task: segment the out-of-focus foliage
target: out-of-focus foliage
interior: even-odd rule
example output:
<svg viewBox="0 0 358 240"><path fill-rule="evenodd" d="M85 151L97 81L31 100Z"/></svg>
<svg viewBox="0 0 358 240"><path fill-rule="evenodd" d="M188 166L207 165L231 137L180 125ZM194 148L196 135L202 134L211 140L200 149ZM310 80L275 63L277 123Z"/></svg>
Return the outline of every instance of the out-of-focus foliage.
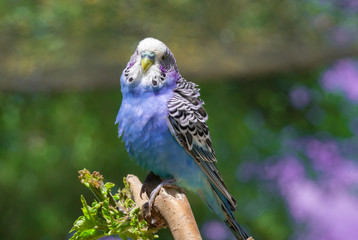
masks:
<svg viewBox="0 0 358 240"><path fill-rule="evenodd" d="M2 0L0 4L0 89L31 91L42 90L85 89L97 87L118 86L117 75L126 63L139 41L145 37L151 36L159 39L166 43L176 56L182 73L197 77L260 75L265 73L282 71L294 68L311 68L321 63L340 56L351 55L358 52L357 31L358 20L356 16L358 8L354 0L305 0L301 1L281 0L259 1L255 0L201 1L186 0L176 1L164 1L154 0L148 1L86 0L74 1L68 0L20 1Z"/></svg>
<svg viewBox="0 0 358 240"><path fill-rule="evenodd" d="M82 209L83 215L78 218L71 229L74 233L70 240L95 240L105 236L118 235L120 238L125 240L129 238L135 240L149 240L159 237L153 233L156 233L157 229L149 227L146 221L140 215L140 207L136 206L135 202L133 201L129 186L124 177L124 188L114 195L111 194L111 190L115 185L115 184L108 182L104 184L102 175L96 171L91 174L88 170L85 169L80 171L79 170L81 182L93 192L97 199L93 202L91 206L87 205L85 198L81 195Z"/></svg>
<svg viewBox="0 0 358 240"><path fill-rule="evenodd" d="M218 167L230 191L238 200L237 220L257 239L295 239L319 240L358 239L356 228L358 207L357 185L358 130L358 62L353 58L342 59L321 67L321 63L347 55L357 55L358 6L355 0L251 1L246 0L216 1L98 1L94 0L68 1L14 1L0 1L0 89L9 90L0 94L0 239L64 239L74 220L81 215L79 193L83 192L86 199L93 199L92 194L84 191L77 178L77 170L85 168L99 170L110 182L121 183L123 177L132 172L143 179L146 172L131 161L117 137L117 129L114 123L121 99L119 84L120 73L139 41L144 37L153 36L165 42L175 54L182 75L188 80L200 83L202 97L210 117L208 123L218 160ZM190 202L204 238L218 240L233 239L229 230L219 222L195 194L188 193ZM160 232L161 239L170 239L168 232ZM93 88L89 92L76 92L72 90ZM245 76L255 76L249 82ZM24 94L18 91L34 91Z"/></svg>

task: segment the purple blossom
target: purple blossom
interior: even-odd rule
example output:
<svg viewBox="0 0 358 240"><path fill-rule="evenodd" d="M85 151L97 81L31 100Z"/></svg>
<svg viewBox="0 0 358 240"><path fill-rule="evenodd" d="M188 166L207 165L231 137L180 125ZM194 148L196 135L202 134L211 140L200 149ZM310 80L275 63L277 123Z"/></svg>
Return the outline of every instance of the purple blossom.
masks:
<svg viewBox="0 0 358 240"><path fill-rule="evenodd" d="M302 178L302 177L304 173L304 169L303 167L295 157L289 156L287 158L272 165L266 165L265 168L265 173L267 178L270 179L277 179L280 181L276 182L280 185L297 179Z"/></svg>
<svg viewBox="0 0 358 240"><path fill-rule="evenodd" d="M280 160L273 164L266 164L263 171L266 175L266 179L270 179L276 182L281 193L287 202L288 208L294 220L298 223L306 225L306 231L299 233L299 239L332 240L336 240L344 238L354 239L358 239L358 229L355 227L358 222L358 197L351 190L358 185L358 167L356 163L341 156L338 144L333 141L320 141L315 139L304 140L303 149L296 154L302 155L301 151L309 158L315 171L319 169L320 173L315 181L309 177L301 160L294 156L288 156Z"/></svg>
<svg viewBox="0 0 358 240"><path fill-rule="evenodd" d="M348 13L352 12L354 13L357 9L358 11L358 1L356 0L319 0L315 2L319 3L322 7L322 10L326 10L335 11L340 10L347 14ZM311 1L313 0L308 0Z"/></svg>
<svg viewBox="0 0 358 240"><path fill-rule="evenodd" d="M259 175L261 171L260 167L258 167L258 164L254 162L250 162L249 163L250 159L248 159L248 162L245 162L239 165L237 169L236 174L237 179L242 182L246 182L250 180L255 176Z"/></svg>
<svg viewBox="0 0 358 240"><path fill-rule="evenodd" d="M294 88L290 93L289 95L291 104L296 108L299 109L301 109L305 107L310 103L311 99L311 95L309 89L305 88L307 87L300 87Z"/></svg>
<svg viewBox="0 0 358 240"><path fill-rule="evenodd" d="M222 222L216 221L212 220L214 221L209 221L203 224L202 228L201 229L205 239L212 240L223 240L228 238L231 234L227 228Z"/></svg>
<svg viewBox="0 0 358 240"><path fill-rule="evenodd" d="M287 141L290 139L289 151L282 151L283 154L290 154L283 157L271 157L265 161L264 165L253 162L249 162L240 166L241 170L247 175L243 177L248 180L255 176L261 178L265 184L270 183L277 188L287 204L288 211L297 225L304 225L304 230L301 229L291 236L292 239L323 240L337 240L346 238L351 239L358 239L358 229L355 227L358 222L358 195L356 194L358 183L358 163L346 157L342 153L341 146L335 140L320 140L313 138L297 138L294 133L291 138L286 129L281 137ZM283 148L287 148L286 144ZM310 169L309 173L306 169Z"/></svg>
<svg viewBox="0 0 358 240"><path fill-rule="evenodd" d="M328 141L324 142L313 139L314 140L309 140L306 145L306 152L307 156L311 159L313 163L315 168L318 170L324 170L328 171L334 168L340 163L341 157L339 153L338 147L336 143L332 141Z"/></svg>
<svg viewBox="0 0 358 240"><path fill-rule="evenodd" d="M343 9L348 10L346 11L350 11L354 10L353 11L358 9L358 1L356 0L332 0L336 5Z"/></svg>
<svg viewBox="0 0 358 240"><path fill-rule="evenodd" d="M321 83L324 88L329 91L333 92L338 90L344 93L347 98L355 103L358 103L358 62L350 59L346 59L342 60L339 60L329 69L322 75L321 79Z"/></svg>
<svg viewBox="0 0 358 240"><path fill-rule="evenodd" d="M356 31L355 29L340 27L336 27L332 29L331 28L330 34L329 36L333 43L340 45L344 45L353 43L355 40L357 35L355 31Z"/></svg>
<svg viewBox="0 0 358 240"><path fill-rule="evenodd" d="M281 192L288 202L288 206L293 217L299 222L306 223L308 229L301 237L301 239L313 239L320 240L327 239L336 240L344 238L354 239L358 238L358 230L355 225L358 221L358 216L357 212L358 208L358 203L357 199L348 194L342 194L339 190L335 192L327 192L318 184L313 181L306 178L300 178L281 186Z"/></svg>

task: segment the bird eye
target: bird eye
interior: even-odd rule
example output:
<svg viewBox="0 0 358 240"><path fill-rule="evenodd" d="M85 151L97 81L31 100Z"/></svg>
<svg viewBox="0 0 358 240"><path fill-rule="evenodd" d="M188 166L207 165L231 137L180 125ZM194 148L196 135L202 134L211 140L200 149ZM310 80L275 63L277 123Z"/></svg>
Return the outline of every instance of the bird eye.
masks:
<svg viewBox="0 0 358 240"><path fill-rule="evenodd" d="M162 57L162 60L164 60L164 54Z"/></svg>

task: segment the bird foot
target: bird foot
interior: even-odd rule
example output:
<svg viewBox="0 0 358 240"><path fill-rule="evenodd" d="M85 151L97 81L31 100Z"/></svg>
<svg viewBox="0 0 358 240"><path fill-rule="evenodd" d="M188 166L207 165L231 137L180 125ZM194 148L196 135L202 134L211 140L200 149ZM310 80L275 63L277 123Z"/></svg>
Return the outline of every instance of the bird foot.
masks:
<svg viewBox="0 0 358 240"><path fill-rule="evenodd" d="M152 190L150 194L149 201L145 203L142 207L142 211L143 211L145 217L150 217L151 215L151 211L152 211L155 199L158 195L160 192L161 188L165 187L170 188L174 188L181 192L184 192L184 190L180 187L176 185L175 186L176 180L174 179L167 179L165 180L164 180ZM145 192L147 192L148 185L143 184L141 191L141 194Z"/></svg>
<svg viewBox="0 0 358 240"><path fill-rule="evenodd" d="M143 199L142 194L145 193L148 195L146 196L150 196L151 193L156 186L160 184L163 180L163 179L159 177L160 176L154 174L153 172L149 172L145 179L141 188L140 194L140 198Z"/></svg>

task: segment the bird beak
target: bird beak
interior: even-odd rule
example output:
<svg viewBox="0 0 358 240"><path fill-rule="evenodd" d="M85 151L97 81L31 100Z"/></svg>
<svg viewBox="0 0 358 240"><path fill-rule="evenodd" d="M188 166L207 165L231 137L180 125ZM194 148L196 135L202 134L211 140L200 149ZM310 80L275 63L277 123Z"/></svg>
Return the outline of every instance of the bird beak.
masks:
<svg viewBox="0 0 358 240"><path fill-rule="evenodd" d="M155 56L155 54L151 52L144 52L141 57L141 63L142 69L144 73L149 69L154 62Z"/></svg>
<svg viewBox="0 0 358 240"><path fill-rule="evenodd" d="M143 72L146 72L153 63L154 61L152 60L148 57L143 57L141 60L141 64Z"/></svg>

